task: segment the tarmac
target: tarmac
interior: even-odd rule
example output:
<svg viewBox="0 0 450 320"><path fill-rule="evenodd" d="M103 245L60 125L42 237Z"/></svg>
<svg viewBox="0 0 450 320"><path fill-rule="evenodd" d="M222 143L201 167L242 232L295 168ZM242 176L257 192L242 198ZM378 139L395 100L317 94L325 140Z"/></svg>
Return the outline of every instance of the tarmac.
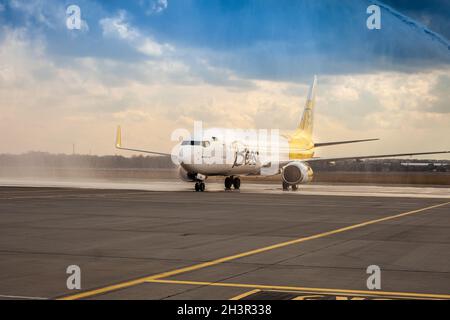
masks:
<svg viewBox="0 0 450 320"><path fill-rule="evenodd" d="M303 187L300 192L283 193L278 185L244 185L241 192L224 192L220 184L208 184L208 192L194 193L191 185L157 181L145 184L69 183L54 182L43 184L20 181L0 181L0 224L0 299L300 299L450 299L450 188L438 188L314 185ZM81 267L81 290L69 290L67 268L73 265ZM380 267L381 289L369 288L367 268L373 265Z"/></svg>

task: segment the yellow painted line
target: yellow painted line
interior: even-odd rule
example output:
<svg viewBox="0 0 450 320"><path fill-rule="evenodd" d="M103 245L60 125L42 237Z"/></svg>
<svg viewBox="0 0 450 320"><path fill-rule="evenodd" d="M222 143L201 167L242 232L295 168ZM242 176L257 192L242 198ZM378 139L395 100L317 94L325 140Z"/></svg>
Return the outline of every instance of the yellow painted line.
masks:
<svg viewBox="0 0 450 320"><path fill-rule="evenodd" d="M263 291L272 292L292 293L295 294L303 294L291 300L304 300L301 298L310 297L308 298L318 297L322 297L325 295L336 295L336 298L345 298L349 297L356 300L361 300L358 298L360 298L364 299L368 297L367 295L362 295L354 293L352 294L346 294L346 296L338 296L337 297L338 293L323 293L305 292L289 290L278 290L268 289ZM383 297L378 298L377 296L377 300L382 300L383 298ZM309 296L305 296L304 294L314 294ZM371 296L370 298L375 298L375 296ZM409 298L412 299L419 299L417 298ZM372 293L373 295L373 291L369 291ZM389 299L385 297L384 298L385 299Z"/></svg>
<svg viewBox="0 0 450 320"><path fill-rule="evenodd" d="M116 284L93 290L83 292L61 298L63 300L73 300L85 298L125 288L143 283L150 280L165 278L213 266L234 260L269 251L304 242L321 238L340 233L352 230L374 224L399 218L411 215L450 204L449 202L439 204L383 218L368 221L330 231L306 237L296 239L268 246L221 258L190 266L137 279Z"/></svg>
<svg viewBox="0 0 450 320"><path fill-rule="evenodd" d="M234 297L228 300L240 300L244 298L259 292L262 290L259 289L256 289L249 291ZM156 279L155 281L157 281Z"/></svg>
<svg viewBox="0 0 450 320"><path fill-rule="evenodd" d="M205 286L249 288L262 290L283 291L289 291L297 293L301 292L312 293L320 293L330 295L352 295L377 296L404 298L417 298L440 299L450 299L450 295L438 294L413 293L403 292L378 291L338 289L320 288L300 287L288 286L266 285L253 284L231 283L206 282L198 281L167 280L166 280L148 280L149 283L173 284L196 285Z"/></svg>
<svg viewBox="0 0 450 320"><path fill-rule="evenodd" d="M314 298L319 298L324 296L321 295L302 295L304 296L299 296L295 298L291 299L292 300L305 300L309 298L309 299Z"/></svg>
<svg viewBox="0 0 450 320"><path fill-rule="evenodd" d="M357 296L355 297L349 297L351 298L344 296L336 296L336 300L339 301L357 300L365 300L364 297Z"/></svg>

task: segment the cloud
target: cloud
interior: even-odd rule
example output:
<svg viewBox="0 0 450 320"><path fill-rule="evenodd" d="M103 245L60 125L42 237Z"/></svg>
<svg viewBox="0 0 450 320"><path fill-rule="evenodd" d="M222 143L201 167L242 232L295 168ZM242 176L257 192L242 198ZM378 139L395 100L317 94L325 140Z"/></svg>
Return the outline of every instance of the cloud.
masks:
<svg viewBox="0 0 450 320"><path fill-rule="evenodd" d="M120 79L120 75L115 75L113 71L121 69L117 62L87 58L77 59L69 64L56 64L46 55L45 44L29 38L23 30L5 30L6 36L0 41L0 65L6 68L0 67L0 97L2 130L9 133L0 138L1 152L22 152L30 150L42 150L54 152L64 152L71 143L76 142L78 146L88 148L99 154L110 154L114 152L110 141L113 134L110 130L114 128L117 120L113 114L135 109L152 114L151 121L144 118L145 125L165 123L164 117L159 116L157 110L151 111L152 84L144 85L124 79L117 81L115 87L110 85L110 79L114 76ZM160 134L155 133L161 140L167 142ZM123 121L128 124L135 119ZM156 70L146 72L156 74Z"/></svg>
<svg viewBox="0 0 450 320"><path fill-rule="evenodd" d="M132 41L141 36L138 31L129 25L129 24L126 20L126 13L124 10L120 10L116 16L101 19L99 22L105 37L117 37L121 39Z"/></svg>
<svg viewBox="0 0 450 320"><path fill-rule="evenodd" d="M148 15L160 14L168 8L168 0L140 0L140 5L145 8L145 13Z"/></svg>
<svg viewBox="0 0 450 320"><path fill-rule="evenodd" d="M450 73L442 74L434 81L434 85L431 90L433 97L430 109L433 112L446 114L450 114L450 91L447 89L450 88Z"/></svg>
<svg viewBox="0 0 450 320"><path fill-rule="evenodd" d="M322 77L319 89L319 105L318 112L326 117L333 118L346 127L362 130L369 127L391 130L407 130L414 127L424 127L428 128L437 127L445 128L445 121L450 121L450 108L443 110L443 102L448 95L444 89L446 84L445 80L450 72L450 68L442 70L432 70L415 74L409 74L394 72L385 72L376 74L331 76ZM435 116L441 111L441 118ZM426 123L425 119L434 119Z"/></svg>
<svg viewBox="0 0 450 320"><path fill-rule="evenodd" d="M174 47L168 44L161 44L157 42L150 38L147 37L142 40L142 43L138 45L138 51L148 56L158 57L162 56L166 53L172 52L175 50Z"/></svg>
<svg viewBox="0 0 450 320"><path fill-rule="evenodd" d="M22 152L30 150L43 150L55 152L70 152L73 142L81 152L108 154L114 153L113 144L114 127L119 123L123 125L127 144L169 151L173 143L169 140L171 132L180 127L192 130L193 120L203 120L206 127L293 129L298 123L308 89L307 85L290 82L252 80L250 85L234 91L226 82L212 85L199 79L187 64L173 59L123 62L96 58L77 58L70 64L55 64L46 53L45 42L29 38L26 32L19 30L5 30L6 37L0 41L0 61L9 67L8 71L0 68L0 98L2 110L0 120L7 135L0 136L0 152ZM341 75L320 77L319 81L315 131L316 139L322 141L371 137L383 137L383 144L364 146L353 146L351 150L322 150L321 156L365 153L411 151L417 150L421 142L428 150L444 148L442 136L447 136L450 112L437 113L433 106L440 100L446 100L450 70L446 69L408 75L396 72L387 72L368 75ZM235 75L229 74L237 81L245 81Z"/></svg>
<svg viewBox="0 0 450 320"><path fill-rule="evenodd" d="M163 43L159 43L152 38L153 37L143 35L139 30L131 25L128 21L126 11L120 10L116 16L112 17L104 18L99 21L104 37L114 37L126 41L139 52L151 57L160 57L175 50L174 47L168 44Z"/></svg>

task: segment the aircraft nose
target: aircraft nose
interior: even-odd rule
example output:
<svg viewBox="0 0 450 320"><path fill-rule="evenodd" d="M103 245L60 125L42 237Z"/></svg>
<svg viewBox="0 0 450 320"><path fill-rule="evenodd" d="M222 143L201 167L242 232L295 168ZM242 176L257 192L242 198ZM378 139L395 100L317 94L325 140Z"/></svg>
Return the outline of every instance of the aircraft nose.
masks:
<svg viewBox="0 0 450 320"><path fill-rule="evenodd" d="M185 146L181 146L179 150L178 158L179 158L180 163L187 164L189 164L190 163L189 148Z"/></svg>
<svg viewBox="0 0 450 320"><path fill-rule="evenodd" d="M181 146L180 150L179 151L179 157L180 163L187 164L200 164L202 160L202 151L201 147L195 146Z"/></svg>

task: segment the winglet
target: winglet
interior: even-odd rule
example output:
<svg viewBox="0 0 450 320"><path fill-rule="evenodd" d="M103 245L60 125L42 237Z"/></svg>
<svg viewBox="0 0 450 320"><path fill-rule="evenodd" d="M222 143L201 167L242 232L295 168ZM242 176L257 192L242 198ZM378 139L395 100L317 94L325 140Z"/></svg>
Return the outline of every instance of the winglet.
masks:
<svg viewBox="0 0 450 320"><path fill-rule="evenodd" d="M116 139L116 148L121 148L122 146L121 132L121 128L120 124L117 128Z"/></svg>
<svg viewBox="0 0 450 320"><path fill-rule="evenodd" d="M167 156L171 157L173 155L168 153L163 153L154 151L150 151L137 149L126 148L122 146L122 139L121 130L121 126L118 126L117 129L116 138L116 142L115 146L117 149L131 151L136 152L145 153L162 156Z"/></svg>

